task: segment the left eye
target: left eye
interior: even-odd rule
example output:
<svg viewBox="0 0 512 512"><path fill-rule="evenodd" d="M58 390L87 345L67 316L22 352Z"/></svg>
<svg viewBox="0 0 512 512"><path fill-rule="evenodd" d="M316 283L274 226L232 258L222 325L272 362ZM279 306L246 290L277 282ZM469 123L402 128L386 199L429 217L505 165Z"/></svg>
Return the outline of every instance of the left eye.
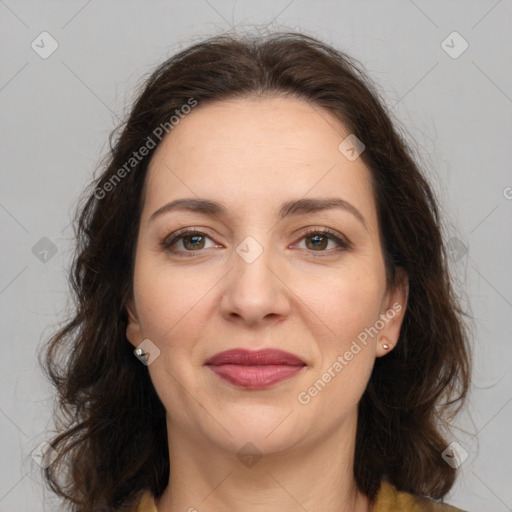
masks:
<svg viewBox="0 0 512 512"><path fill-rule="evenodd" d="M319 232L313 232L302 237L298 245L299 247L318 252L323 252L328 249L347 248L347 244L337 236L331 233ZM302 246L299 244L305 244Z"/></svg>

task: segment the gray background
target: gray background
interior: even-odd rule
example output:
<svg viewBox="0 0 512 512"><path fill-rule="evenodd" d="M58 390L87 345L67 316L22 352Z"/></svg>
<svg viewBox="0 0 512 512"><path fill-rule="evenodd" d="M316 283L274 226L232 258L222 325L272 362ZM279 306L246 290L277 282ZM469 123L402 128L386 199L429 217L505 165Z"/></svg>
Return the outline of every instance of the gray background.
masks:
<svg viewBox="0 0 512 512"><path fill-rule="evenodd" d="M183 2L83 1L56 2L0 0L0 68L1 154L0 223L2 231L0 290L2 352L0 359L0 512L54 510L50 493L42 488L39 467L29 454L44 440L50 420L52 390L42 377L35 358L37 348L63 317L68 301L66 274L72 247L71 214L79 194L91 178L107 148L107 135L127 111L141 78L166 57L194 41L234 27L247 30L271 22L270 28L300 30L324 40L360 59L376 82L403 128L415 142L417 155L433 181L446 217L446 236L452 240L451 262L463 303L474 316L475 371L469 411L459 419L453 437L470 454L460 467L459 478L447 501L469 511L512 511L511 460L512 387L511 354L512 279L509 270L512 253L511 221L512 207L511 137L512 89L512 1L335 1L279 0L265 1L199 0ZM45 60L31 48L32 41L49 50L49 40L41 44L42 31L48 31L60 46ZM447 36L456 30L470 46L464 53L453 58L462 48L463 40Z"/></svg>

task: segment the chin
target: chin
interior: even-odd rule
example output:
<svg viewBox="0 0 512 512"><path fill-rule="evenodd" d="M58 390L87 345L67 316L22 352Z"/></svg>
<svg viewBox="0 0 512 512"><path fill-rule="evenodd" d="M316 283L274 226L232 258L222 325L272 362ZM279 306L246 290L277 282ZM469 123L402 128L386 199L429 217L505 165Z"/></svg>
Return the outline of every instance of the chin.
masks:
<svg viewBox="0 0 512 512"><path fill-rule="evenodd" d="M258 406L253 405L244 409L237 408L233 411L225 411L220 415L224 419L223 423L231 436L222 430L222 439L218 437L219 430L217 430L213 440L225 448L238 454L241 448L249 444L253 445L255 450L264 454L278 453L288 449L300 442L305 433L305 421L298 421L298 414L292 407Z"/></svg>

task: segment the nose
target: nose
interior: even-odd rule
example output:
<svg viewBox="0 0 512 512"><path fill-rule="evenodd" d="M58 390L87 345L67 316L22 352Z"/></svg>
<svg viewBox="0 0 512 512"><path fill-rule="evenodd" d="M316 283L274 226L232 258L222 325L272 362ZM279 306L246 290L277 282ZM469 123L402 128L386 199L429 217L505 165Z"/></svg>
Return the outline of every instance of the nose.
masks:
<svg viewBox="0 0 512 512"><path fill-rule="evenodd" d="M234 270L228 273L221 304L222 315L226 320L253 327L270 323L278 322L289 315L291 309L290 296L291 292L286 283L285 277L270 249L265 248L261 254L253 261L245 259L238 254L233 254Z"/></svg>

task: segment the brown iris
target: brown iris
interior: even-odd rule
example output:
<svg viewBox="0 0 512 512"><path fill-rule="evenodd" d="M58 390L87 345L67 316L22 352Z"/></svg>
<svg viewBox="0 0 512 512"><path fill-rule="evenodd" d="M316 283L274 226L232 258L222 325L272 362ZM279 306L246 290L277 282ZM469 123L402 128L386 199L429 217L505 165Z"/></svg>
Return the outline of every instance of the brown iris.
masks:
<svg viewBox="0 0 512 512"><path fill-rule="evenodd" d="M328 237L327 237L323 235L314 235L306 238L306 244L309 250L310 249L316 250L319 249L325 249L328 243Z"/></svg>
<svg viewBox="0 0 512 512"><path fill-rule="evenodd" d="M202 249L204 246L205 242L205 238L203 235L195 234L196 235L191 235L184 237L183 238L183 243L185 248L190 250L197 249Z"/></svg>

